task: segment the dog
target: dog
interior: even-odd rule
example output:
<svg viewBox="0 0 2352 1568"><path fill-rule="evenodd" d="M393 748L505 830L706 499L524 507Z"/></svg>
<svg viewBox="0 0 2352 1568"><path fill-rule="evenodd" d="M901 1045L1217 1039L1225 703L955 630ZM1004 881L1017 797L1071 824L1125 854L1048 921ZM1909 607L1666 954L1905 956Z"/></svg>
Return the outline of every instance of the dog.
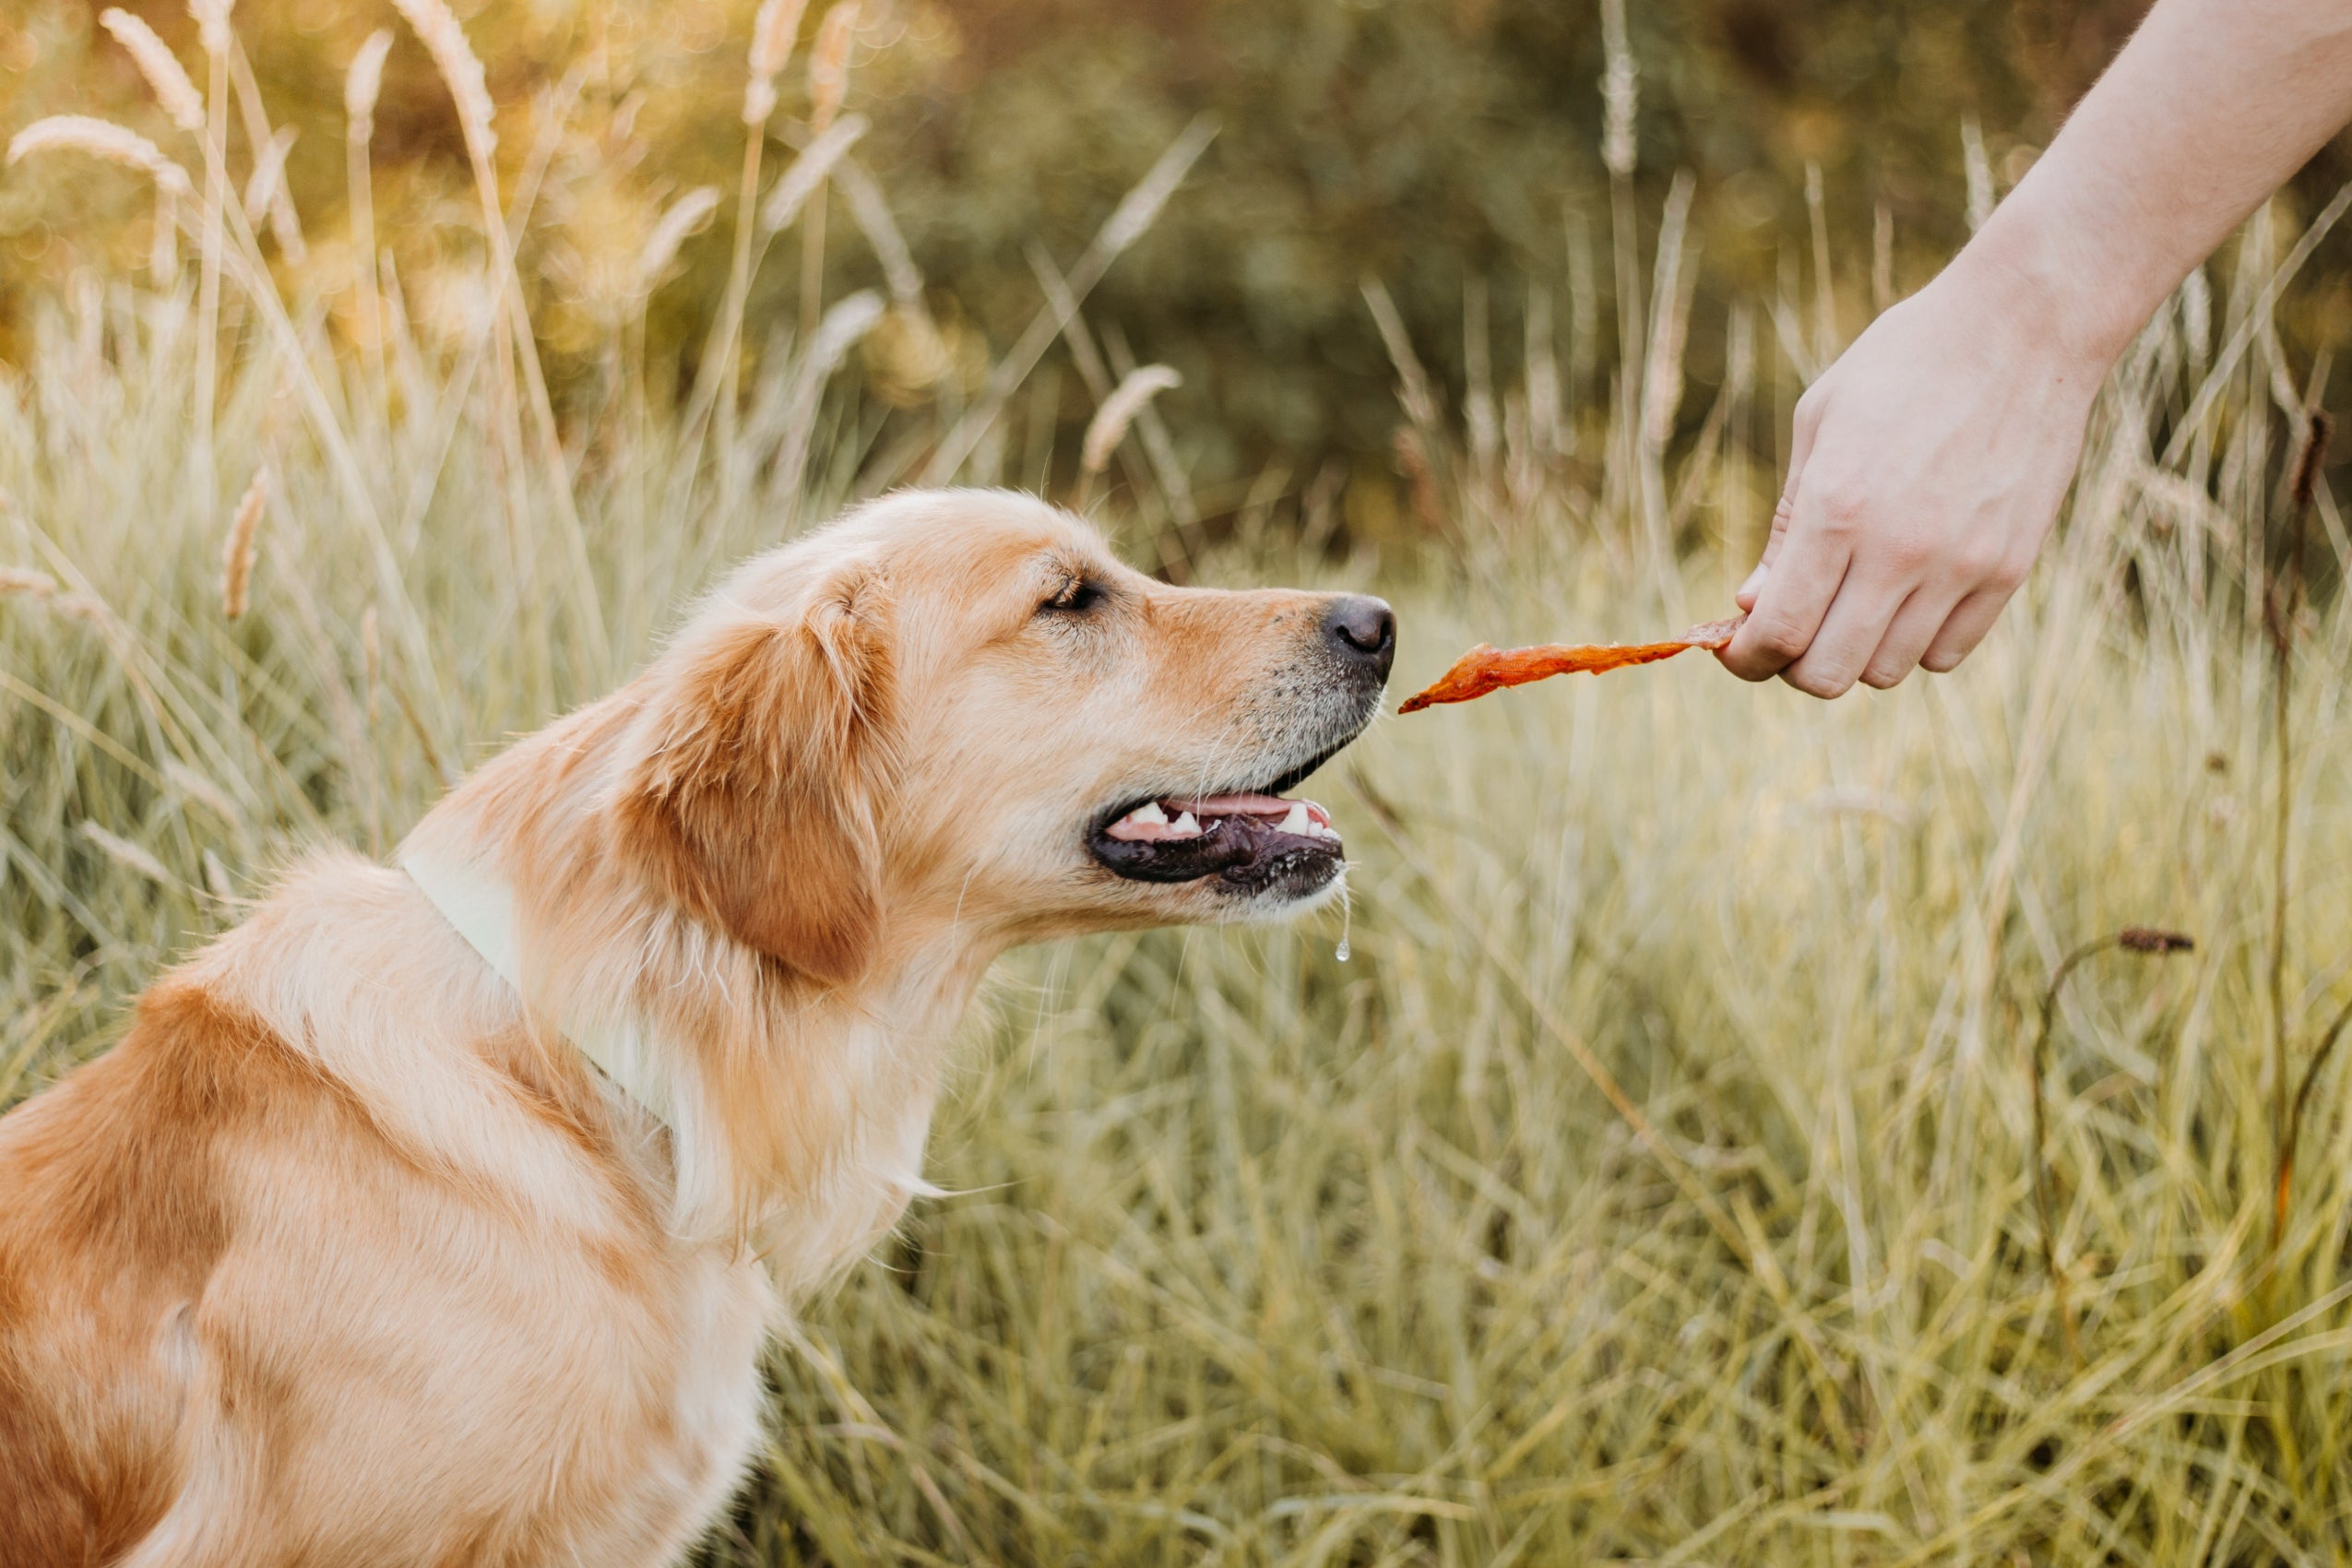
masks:
<svg viewBox="0 0 2352 1568"><path fill-rule="evenodd" d="M515 743L454 789L405 838L391 868L334 849L298 862L251 914L150 986L123 1042L0 1120L0 1564L42 1565L664 1564L687 1550L740 1483L759 1429L759 1350L781 1313L886 1234L913 1195L951 1033L992 961L1010 946L1097 931L1284 917L1333 897L1346 873L1342 842L1321 806L1285 798L1378 711L1396 639L1389 606L1371 597L1173 588L1122 565L1078 517L1006 492L949 491L888 496L739 567L629 685Z"/></svg>

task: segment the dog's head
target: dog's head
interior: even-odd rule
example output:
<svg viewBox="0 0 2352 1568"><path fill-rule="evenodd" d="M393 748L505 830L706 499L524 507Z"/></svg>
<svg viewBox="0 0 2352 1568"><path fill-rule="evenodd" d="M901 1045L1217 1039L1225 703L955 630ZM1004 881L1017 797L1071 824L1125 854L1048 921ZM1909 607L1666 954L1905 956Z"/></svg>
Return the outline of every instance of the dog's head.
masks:
<svg viewBox="0 0 2352 1568"><path fill-rule="evenodd" d="M645 874L672 901L810 978L842 984L863 974L885 944L951 927L999 944L1113 928L1266 917L1307 908L1334 893L1345 873L1341 841L1322 807L1281 796L1360 732L1378 708L1394 647L1394 617L1378 600L1289 591L1224 592L1169 587L1120 564L1094 531L1070 515L1008 493L947 492L893 496L750 563L731 578L646 677L615 806Z"/></svg>

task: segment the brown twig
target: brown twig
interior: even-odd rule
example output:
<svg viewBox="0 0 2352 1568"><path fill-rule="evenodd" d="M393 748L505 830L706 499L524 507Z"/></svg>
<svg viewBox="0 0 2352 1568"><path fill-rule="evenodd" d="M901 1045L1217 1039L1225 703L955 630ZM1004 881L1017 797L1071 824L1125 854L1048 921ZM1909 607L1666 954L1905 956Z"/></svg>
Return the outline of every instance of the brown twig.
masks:
<svg viewBox="0 0 2352 1568"><path fill-rule="evenodd" d="M2033 1122L2031 1176L2038 1223L2041 1256L2059 1307L2063 1336L2070 1354L2079 1362L2082 1359L2076 1322L2056 1252L2056 1229L2051 1209L2047 1155L2047 1116L2044 1061L2061 990L2074 969L2085 961L2112 948L2156 956L2193 950L2193 940L2182 933L2135 925L2086 944L2068 954L2057 967L2043 995L2038 1031L2028 1058Z"/></svg>

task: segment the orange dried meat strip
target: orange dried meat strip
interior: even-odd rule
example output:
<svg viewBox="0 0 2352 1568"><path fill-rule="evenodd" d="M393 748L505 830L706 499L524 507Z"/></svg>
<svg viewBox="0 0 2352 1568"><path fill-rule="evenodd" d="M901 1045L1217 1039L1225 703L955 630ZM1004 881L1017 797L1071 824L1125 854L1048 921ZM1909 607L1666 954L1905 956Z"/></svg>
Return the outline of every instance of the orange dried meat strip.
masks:
<svg viewBox="0 0 2352 1568"><path fill-rule="evenodd" d="M1693 626L1674 639L1640 645L1542 645L1504 650L1482 644L1464 655L1433 683L1407 700L1398 711L1408 713L1438 704L1467 701L1505 687L1523 684L1562 673L1599 672L1672 658L1693 647L1718 649L1728 645L1746 618L1743 614Z"/></svg>

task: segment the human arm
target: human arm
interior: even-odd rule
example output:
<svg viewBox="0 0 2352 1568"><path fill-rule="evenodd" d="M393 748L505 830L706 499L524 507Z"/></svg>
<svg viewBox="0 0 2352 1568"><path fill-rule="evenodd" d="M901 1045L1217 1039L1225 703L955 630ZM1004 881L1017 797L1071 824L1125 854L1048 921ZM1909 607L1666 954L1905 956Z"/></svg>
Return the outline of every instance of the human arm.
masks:
<svg viewBox="0 0 2352 1568"><path fill-rule="evenodd" d="M1946 671L1975 648L2029 568L2073 475L2093 397L2125 346L2181 279L2352 115L2352 0L2161 0L2034 166L1942 275L1876 320L1799 400L1789 471L1764 558L1738 596L1750 619L1719 658L1734 672L1757 681L1775 674L1817 696L1838 696L1856 682L1892 687L1916 665Z"/></svg>

